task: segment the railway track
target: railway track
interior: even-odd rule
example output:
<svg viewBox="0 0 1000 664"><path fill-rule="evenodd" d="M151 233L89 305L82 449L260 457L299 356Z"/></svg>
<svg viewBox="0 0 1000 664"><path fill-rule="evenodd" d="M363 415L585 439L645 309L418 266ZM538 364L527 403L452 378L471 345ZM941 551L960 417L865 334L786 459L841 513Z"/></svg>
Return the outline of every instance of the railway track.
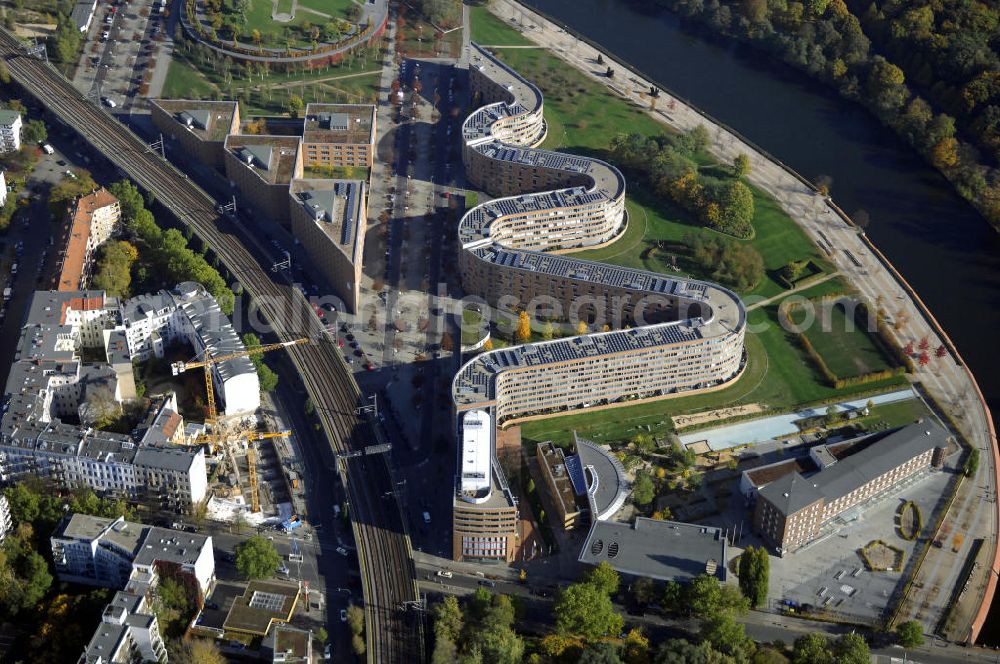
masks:
<svg viewBox="0 0 1000 664"><path fill-rule="evenodd" d="M371 424L358 418L355 411L362 401L358 386L303 295L282 276L273 276L241 239L243 230L217 212L214 200L116 120L90 102L49 64L25 54L24 45L6 30L0 28L0 51L13 79L76 132L189 226L215 253L253 299L279 339L286 340L307 337L314 341L287 349L312 400L334 453L360 449L376 440ZM386 500L393 487L385 456L342 459L341 472L347 489L362 578L366 618L367 658L370 663L423 661L422 633L419 617L404 610L405 603L419 599L410 547L397 500Z"/></svg>

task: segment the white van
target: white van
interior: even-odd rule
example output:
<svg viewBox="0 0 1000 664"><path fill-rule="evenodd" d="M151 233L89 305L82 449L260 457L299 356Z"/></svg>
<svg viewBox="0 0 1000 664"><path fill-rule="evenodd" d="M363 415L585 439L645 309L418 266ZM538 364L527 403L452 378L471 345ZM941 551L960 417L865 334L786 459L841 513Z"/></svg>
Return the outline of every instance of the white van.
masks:
<svg viewBox="0 0 1000 664"><path fill-rule="evenodd" d="M424 523L429 525L431 522L431 518L429 512L424 511L422 515L423 517Z"/></svg>
<svg viewBox="0 0 1000 664"><path fill-rule="evenodd" d="M12 264L11 273L12 275L16 275L18 270L18 266L17 262Z"/></svg>
<svg viewBox="0 0 1000 664"><path fill-rule="evenodd" d="M41 146L41 148L44 153L50 155L54 153L54 150L51 145L50 145L46 143Z"/></svg>
<svg viewBox="0 0 1000 664"><path fill-rule="evenodd" d="M117 106L116 102L112 99L104 96L103 101L107 106L111 108L115 108Z"/></svg>

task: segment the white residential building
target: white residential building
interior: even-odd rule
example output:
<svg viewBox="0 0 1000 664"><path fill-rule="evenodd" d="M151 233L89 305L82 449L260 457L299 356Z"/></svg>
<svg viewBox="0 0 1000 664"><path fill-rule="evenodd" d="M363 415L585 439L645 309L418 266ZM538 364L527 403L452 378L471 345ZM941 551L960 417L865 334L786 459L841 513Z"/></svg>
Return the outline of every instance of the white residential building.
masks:
<svg viewBox="0 0 1000 664"><path fill-rule="evenodd" d="M80 658L77 664L126 664L136 661L167 662L167 653L156 616L145 596L118 591L103 612L101 621Z"/></svg>
<svg viewBox="0 0 1000 664"><path fill-rule="evenodd" d="M12 528L12 518L9 507L9 503L5 495L0 494L0 543L4 540Z"/></svg>
<svg viewBox="0 0 1000 664"><path fill-rule="evenodd" d="M158 583L158 567L166 564L181 574L188 575L196 582L202 597L206 596L215 579L213 537L124 521L124 517L110 518L73 514L64 519L50 539L55 570L62 581L119 589L138 594L144 594Z"/></svg>
<svg viewBox="0 0 1000 664"><path fill-rule="evenodd" d="M10 110L0 110L0 153L10 152L19 150L21 146L22 120L19 112Z"/></svg>

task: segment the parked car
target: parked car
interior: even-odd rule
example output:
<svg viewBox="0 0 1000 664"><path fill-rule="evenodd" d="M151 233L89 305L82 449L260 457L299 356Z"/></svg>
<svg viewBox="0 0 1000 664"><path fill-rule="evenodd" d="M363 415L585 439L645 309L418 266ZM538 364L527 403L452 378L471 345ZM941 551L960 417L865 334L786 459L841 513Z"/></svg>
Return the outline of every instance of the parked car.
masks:
<svg viewBox="0 0 1000 664"><path fill-rule="evenodd" d="M340 618L342 622L346 623L347 621L347 613L346 609L341 609L340 612Z"/></svg>

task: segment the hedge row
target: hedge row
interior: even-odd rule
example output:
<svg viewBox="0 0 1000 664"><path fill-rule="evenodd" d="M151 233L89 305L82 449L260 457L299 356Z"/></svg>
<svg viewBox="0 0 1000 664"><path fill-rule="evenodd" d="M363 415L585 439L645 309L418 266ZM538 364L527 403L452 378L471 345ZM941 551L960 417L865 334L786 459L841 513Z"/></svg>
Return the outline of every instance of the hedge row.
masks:
<svg viewBox="0 0 1000 664"><path fill-rule="evenodd" d="M815 349L804 333L797 333L797 338L800 344L829 385L836 389L879 382L904 373L908 369L914 371L912 359L908 358L894 343L887 340L892 338L885 336L884 323L876 316L878 327L875 342L883 352L898 360L899 366L883 370L846 378L839 377L830 369L823 358ZM792 310L801 306L801 303L789 303L779 306L779 314L782 324L791 323L789 315ZM854 311L854 324L859 324L858 317L867 319L868 313L867 305L860 301ZM829 294L818 299L820 304L833 300L844 298L843 294Z"/></svg>
<svg viewBox="0 0 1000 664"><path fill-rule="evenodd" d="M906 372L913 373L916 371L916 366L912 358L907 355L903 350L904 349L895 342L895 337L891 332L879 312L876 312L876 333L874 336L875 341L885 353L896 360L897 364L904 368ZM868 308L866 303L861 302L855 311L857 316L859 312L863 312L866 318L868 315Z"/></svg>
<svg viewBox="0 0 1000 664"><path fill-rule="evenodd" d="M900 512L900 535L904 540L911 541L917 539L923 527L923 519L921 511L918 505L912 501L906 501L902 506ZM912 530L908 533L903 526L905 516L908 510L912 510L914 522Z"/></svg>

